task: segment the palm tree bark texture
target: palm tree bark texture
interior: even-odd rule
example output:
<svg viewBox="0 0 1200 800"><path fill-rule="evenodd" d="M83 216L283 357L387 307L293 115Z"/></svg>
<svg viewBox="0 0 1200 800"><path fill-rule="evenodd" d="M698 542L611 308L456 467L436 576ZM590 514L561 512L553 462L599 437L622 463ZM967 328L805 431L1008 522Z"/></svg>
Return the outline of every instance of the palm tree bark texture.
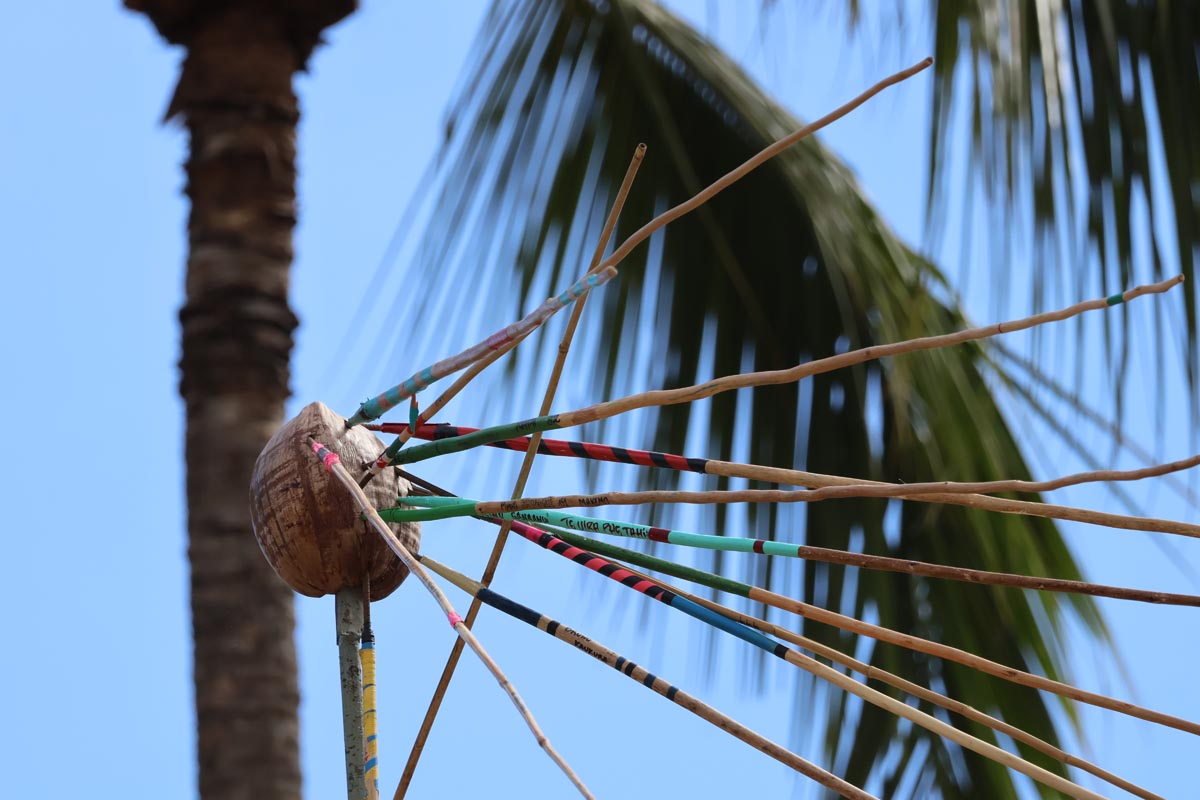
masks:
<svg viewBox="0 0 1200 800"><path fill-rule="evenodd" d="M247 493L255 457L283 420L293 331L298 324L287 299L296 218L295 167L298 102L292 87L293 74L303 69L324 28L354 11L355 0L126 0L127 7L145 13L168 42L187 48L180 77L166 117L182 119L190 135L186 192L191 202L185 304L180 313L182 344L180 391L186 406L186 465L199 791L203 798L299 798L298 693L292 590L274 575L251 533Z"/></svg>

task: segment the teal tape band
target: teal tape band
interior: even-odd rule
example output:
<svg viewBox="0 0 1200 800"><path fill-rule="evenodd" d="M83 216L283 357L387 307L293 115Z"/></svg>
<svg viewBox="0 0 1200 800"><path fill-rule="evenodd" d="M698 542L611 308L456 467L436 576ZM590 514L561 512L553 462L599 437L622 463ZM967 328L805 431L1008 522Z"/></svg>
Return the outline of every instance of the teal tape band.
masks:
<svg viewBox="0 0 1200 800"><path fill-rule="evenodd" d="M764 541L747 538L731 537L664 529L639 524L598 519L546 509L491 515L503 518L513 518L535 524L547 524L587 534L612 535L638 539L650 539L683 546L733 552L756 552L767 555L797 557L797 545L784 542Z"/></svg>
<svg viewBox="0 0 1200 800"><path fill-rule="evenodd" d="M558 302L565 306L587 293L589 289L598 285L600 280L600 276L594 274L588 276L572 285L557 298Z"/></svg>
<svg viewBox="0 0 1200 800"><path fill-rule="evenodd" d="M365 421L368 421L376 419L384 414L387 409L383 409L376 398L371 398L361 404L359 411L355 416L356 419L360 417Z"/></svg>
<svg viewBox="0 0 1200 800"><path fill-rule="evenodd" d="M419 409L415 394L411 398L409 410L409 419L410 431L416 431L418 427Z"/></svg>
<svg viewBox="0 0 1200 800"><path fill-rule="evenodd" d="M1124 298L1123 293L1117 293L1106 298L1106 302L1108 306L1114 306L1120 304L1124 302Z"/></svg>
<svg viewBox="0 0 1200 800"><path fill-rule="evenodd" d="M397 502L410 506L417 506L425 508L443 508L469 504L473 507L477 501L468 498L458 497L450 497L423 495L399 497Z"/></svg>

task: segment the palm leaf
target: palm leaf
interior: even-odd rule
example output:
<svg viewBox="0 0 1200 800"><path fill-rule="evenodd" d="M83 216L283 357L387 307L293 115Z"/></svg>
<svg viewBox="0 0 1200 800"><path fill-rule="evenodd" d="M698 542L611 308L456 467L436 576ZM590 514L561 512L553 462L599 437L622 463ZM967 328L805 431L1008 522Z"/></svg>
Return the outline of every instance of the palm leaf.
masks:
<svg viewBox="0 0 1200 800"><path fill-rule="evenodd" d="M581 271L635 145L646 140L650 150L619 225L618 240L661 209L678 202L799 124L698 33L648 0L529 0L495 9L448 118L447 137L429 193L429 220L416 240L407 284L457 285L473 280L505 300L466 320L446 307L400 304L389 330L452 331L465 343L506 321ZM865 199L847 168L811 137L713 200L706 210L673 224L623 263L620 279L593 299L605 336L586 325L572 359L593 364L592 391L607 397L649 387L687 385L713 375L782 367L844 349L957 329L965 323L940 272L898 240ZM988 377L997 369L977 346L925 353L818 377L806 384L745 391L604 423L588 437L678 451L883 480L979 480L1027 476L1028 470L991 394ZM1048 676L1063 676L1064 660L1057 643L1071 617L1103 636L1103 624L1087 598L1032 594L808 563L801 572L755 559L742 578ZM1052 524L1043 520L982 514L961 508L866 500L823 503L750 514L747 523L760 534L831 547L1006 571L1078 577L1078 569ZM1016 796L1012 777L991 764L889 716L800 679L796 697L821 700L826 761L853 782L896 787L897 796ZM881 645L863 659L1021 725L1038 736L1056 742L1051 708L1037 693ZM515 412L535 405L525 387L552 350L545 336L513 361ZM852 651L856 643L839 633L807 625L805 635ZM663 489L697 477L654 473L643 480ZM722 507L712 514L716 530L740 521ZM431 343L407 341L410 355ZM1050 770L1063 768L1025 752ZM713 553L717 569L732 568Z"/></svg>
<svg viewBox="0 0 1200 800"><path fill-rule="evenodd" d="M1195 45L1200 39L1200 9L1191 2L1144 3L1137 0L958 0L937 3L932 19L935 61L929 187L931 224L947 218L958 197L979 185L1003 218L991 228L1005 238L1024 229L1033 264L1035 305L1058 286L1077 295L1110 291L1156 276L1182 271L1192 289L1183 293L1184 321L1161 315L1159 333L1166 339L1178 337L1187 367L1193 414L1200 412L1198 374L1196 260L1200 250L1200 135L1200 66ZM970 171L966 188L949 179L950 148L956 138L952 112L959 101L970 124ZM1105 360L1115 366L1114 383L1119 390L1129 348L1123 345L1120 358ZM995 242L993 268L1009 272L1003 241ZM1085 261L1096 269L1074 268Z"/></svg>

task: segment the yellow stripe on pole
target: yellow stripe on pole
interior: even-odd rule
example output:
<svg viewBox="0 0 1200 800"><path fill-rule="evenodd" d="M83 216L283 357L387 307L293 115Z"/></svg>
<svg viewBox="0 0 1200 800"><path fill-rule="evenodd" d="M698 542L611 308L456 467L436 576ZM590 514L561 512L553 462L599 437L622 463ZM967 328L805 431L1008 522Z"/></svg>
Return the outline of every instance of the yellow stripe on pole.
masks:
<svg viewBox="0 0 1200 800"><path fill-rule="evenodd" d="M365 774L368 800L378 800L378 756L376 708L376 663L374 643L365 641L359 651L363 680L363 719L365 746Z"/></svg>

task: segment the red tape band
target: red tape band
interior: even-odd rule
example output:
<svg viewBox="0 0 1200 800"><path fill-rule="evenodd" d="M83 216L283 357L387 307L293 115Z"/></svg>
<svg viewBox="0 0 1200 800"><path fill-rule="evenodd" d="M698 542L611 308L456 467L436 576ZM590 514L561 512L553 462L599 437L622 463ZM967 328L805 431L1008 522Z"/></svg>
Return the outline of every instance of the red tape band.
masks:
<svg viewBox="0 0 1200 800"><path fill-rule="evenodd" d="M452 628L456 628L458 624L462 623L463 619L455 612L450 612L447 616Z"/></svg>

